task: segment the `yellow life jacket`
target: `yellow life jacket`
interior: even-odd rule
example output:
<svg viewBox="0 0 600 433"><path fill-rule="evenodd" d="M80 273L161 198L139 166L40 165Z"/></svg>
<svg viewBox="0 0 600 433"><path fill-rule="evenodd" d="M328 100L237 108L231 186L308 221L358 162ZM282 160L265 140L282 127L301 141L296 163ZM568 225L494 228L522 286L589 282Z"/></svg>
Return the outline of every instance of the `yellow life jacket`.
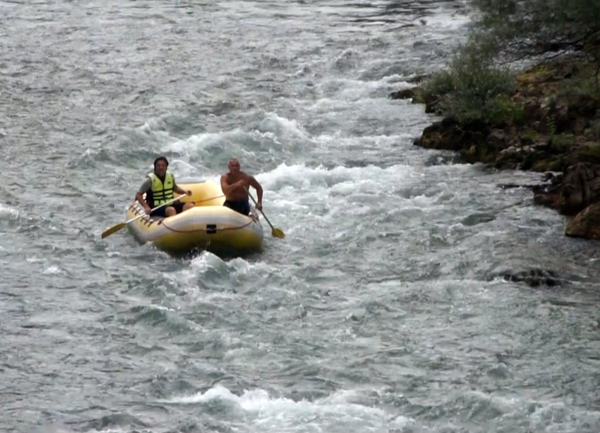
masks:
<svg viewBox="0 0 600 433"><path fill-rule="evenodd" d="M173 199L174 197L174 179L172 174L167 172L165 176L164 184L160 179L154 172L148 174L152 181L151 191L152 193L152 203L148 204L153 208Z"/></svg>

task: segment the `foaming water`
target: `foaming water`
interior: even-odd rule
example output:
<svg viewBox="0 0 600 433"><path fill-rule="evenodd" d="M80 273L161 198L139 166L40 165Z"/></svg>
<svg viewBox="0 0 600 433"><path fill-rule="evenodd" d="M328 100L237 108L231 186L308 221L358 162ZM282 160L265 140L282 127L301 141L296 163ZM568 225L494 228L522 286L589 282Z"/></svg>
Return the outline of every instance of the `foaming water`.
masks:
<svg viewBox="0 0 600 433"><path fill-rule="evenodd" d="M166 403L172 404L200 406L200 410L222 410L232 413L234 420L227 426L240 431L254 431L255 426L260 425L265 432L294 432L301 424L304 431L322 431L338 432L355 431L357 420L360 420L361 431L381 431L392 428L401 428L409 425L409 420L401 417L391 419L383 410L366 406L362 402L354 403L355 392L339 392L325 398L312 401L304 400L295 400L283 397L271 397L267 391L263 390L246 391L239 396L232 393L225 387L217 386L203 393L191 396L174 398Z"/></svg>
<svg viewBox="0 0 600 433"><path fill-rule="evenodd" d="M537 174L493 171L478 165L454 164L451 154L418 148L411 143L432 120L419 106L386 97L392 91L408 88L415 77L439 69L455 45L464 39L469 10L462 1L343 3L336 1L203 3L183 0L172 3L5 3L7 48L0 54L1 106L10 107L0 133L4 158L0 159L6 190L0 205L0 309L2 313L0 367L4 381L0 430L54 432L471 432L598 432L597 370L599 357L596 252L591 244L563 237L565 219L552 211L533 206L529 186L539 180ZM177 180L218 180L232 156L264 185L264 213L287 234L284 240L272 238L265 222L265 251L248 257L225 258L204 252L185 258L172 258L149 245L140 246L123 230L102 241L99 232L125 219L125 210L158 153L166 155Z"/></svg>
<svg viewBox="0 0 600 433"><path fill-rule="evenodd" d="M13 208L12 207L0 204L0 218L5 219L13 219L18 217L19 215L18 210Z"/></svg>

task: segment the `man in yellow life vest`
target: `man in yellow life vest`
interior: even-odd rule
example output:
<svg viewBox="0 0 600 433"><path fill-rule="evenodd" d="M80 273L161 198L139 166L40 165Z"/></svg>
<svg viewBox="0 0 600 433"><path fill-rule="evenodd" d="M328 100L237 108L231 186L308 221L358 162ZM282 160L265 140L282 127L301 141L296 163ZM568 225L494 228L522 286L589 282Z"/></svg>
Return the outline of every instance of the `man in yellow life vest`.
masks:
<svg viewBox="0 0 600 433"><path fill-rule="evenodd" d="M192 191L185 191L176 184L174 176L171 173L167 172L168 162L165 157L161 156L154 160L154 171L147 176L136 195L136 199L144 208L147 214L151 216L170 217L194 207L194 203L181 203L177 201L168 206L164 206L151 212L151 209L173 199L175 193L191 195ZM146 192L146 199L142 196Z"/></svg>

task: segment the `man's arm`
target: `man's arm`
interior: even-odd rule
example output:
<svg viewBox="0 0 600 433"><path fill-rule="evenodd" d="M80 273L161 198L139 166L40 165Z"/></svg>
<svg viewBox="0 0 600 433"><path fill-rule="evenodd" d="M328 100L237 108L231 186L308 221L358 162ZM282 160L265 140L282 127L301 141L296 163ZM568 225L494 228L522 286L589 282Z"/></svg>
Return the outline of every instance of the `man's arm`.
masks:
<svg viewBox="0 0 600 433"><path fill-rule="evenodd" d="M136 194L136 198L139 203L143 206L147 214L148 213L149 213L151 209L147 202L143 199L143 194L148 192L151 188L152 184L152 181L148 176L144 181L143 183Z"/></svg>
<svg viewBox="0 0 600 433"><path fill-rule="evenodd" d="M187 190L187 191L180 187L179 186L175 181L175 179L173 176L174 189L173 187L174 192L176 192L183 195L187 195L186 194L191 196L192 194L191 190Z"/></svg>
<svg viewBox="0 0 600 433"><path fill-rule="evenodd" d="M258 181L252 176L249 176L248 182L250 186L254 187L256 189L257 193L257 208L260 210L262 207L262 203L263 191L262 187Z"/></svg>
<svg viewBox="0 0 600 433"><path fill-rule="evenodd" d="M230 185L227 183L227 179L226 175L222 175L220 180L221 186L221 188L223 192L226 196L239 187L244 186L247 182L243 179L242 179Z"/></svg>

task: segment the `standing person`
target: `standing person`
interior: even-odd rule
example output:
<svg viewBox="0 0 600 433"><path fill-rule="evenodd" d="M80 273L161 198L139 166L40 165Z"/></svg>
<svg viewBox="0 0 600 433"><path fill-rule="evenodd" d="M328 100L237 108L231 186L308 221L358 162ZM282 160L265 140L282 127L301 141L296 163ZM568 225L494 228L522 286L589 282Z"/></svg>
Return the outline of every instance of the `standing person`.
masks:
<svg viewBox="0 0 600 433"><path fill-rule="evenodd" d="M168 206L164 206L151 212L151 209L169 201L174 198L174 192L184 195L192 195L191 191L185 191L176 184L174 176L167 171L168 161L163 155L154 160L154 171L148 174L136 195L136 199L144 208L147 214L151 216L170 217L194 207L194 203L186 203L174 202ZM146 192L146 199L142 196Z"/></svg>
<svg viewBox="0 0 600 433"><path fill-rule="evenodd" d="M226 199L223 205L244 215L250 214L249 194L248 189L250 185L255 188L257 193L257 201L256 208L262 211L262 203L263 189L257 180L252 176L240 170L240 164L238 160L234 158L229 161L228 167L229 172L220 176L221 187Z"/></svg>

